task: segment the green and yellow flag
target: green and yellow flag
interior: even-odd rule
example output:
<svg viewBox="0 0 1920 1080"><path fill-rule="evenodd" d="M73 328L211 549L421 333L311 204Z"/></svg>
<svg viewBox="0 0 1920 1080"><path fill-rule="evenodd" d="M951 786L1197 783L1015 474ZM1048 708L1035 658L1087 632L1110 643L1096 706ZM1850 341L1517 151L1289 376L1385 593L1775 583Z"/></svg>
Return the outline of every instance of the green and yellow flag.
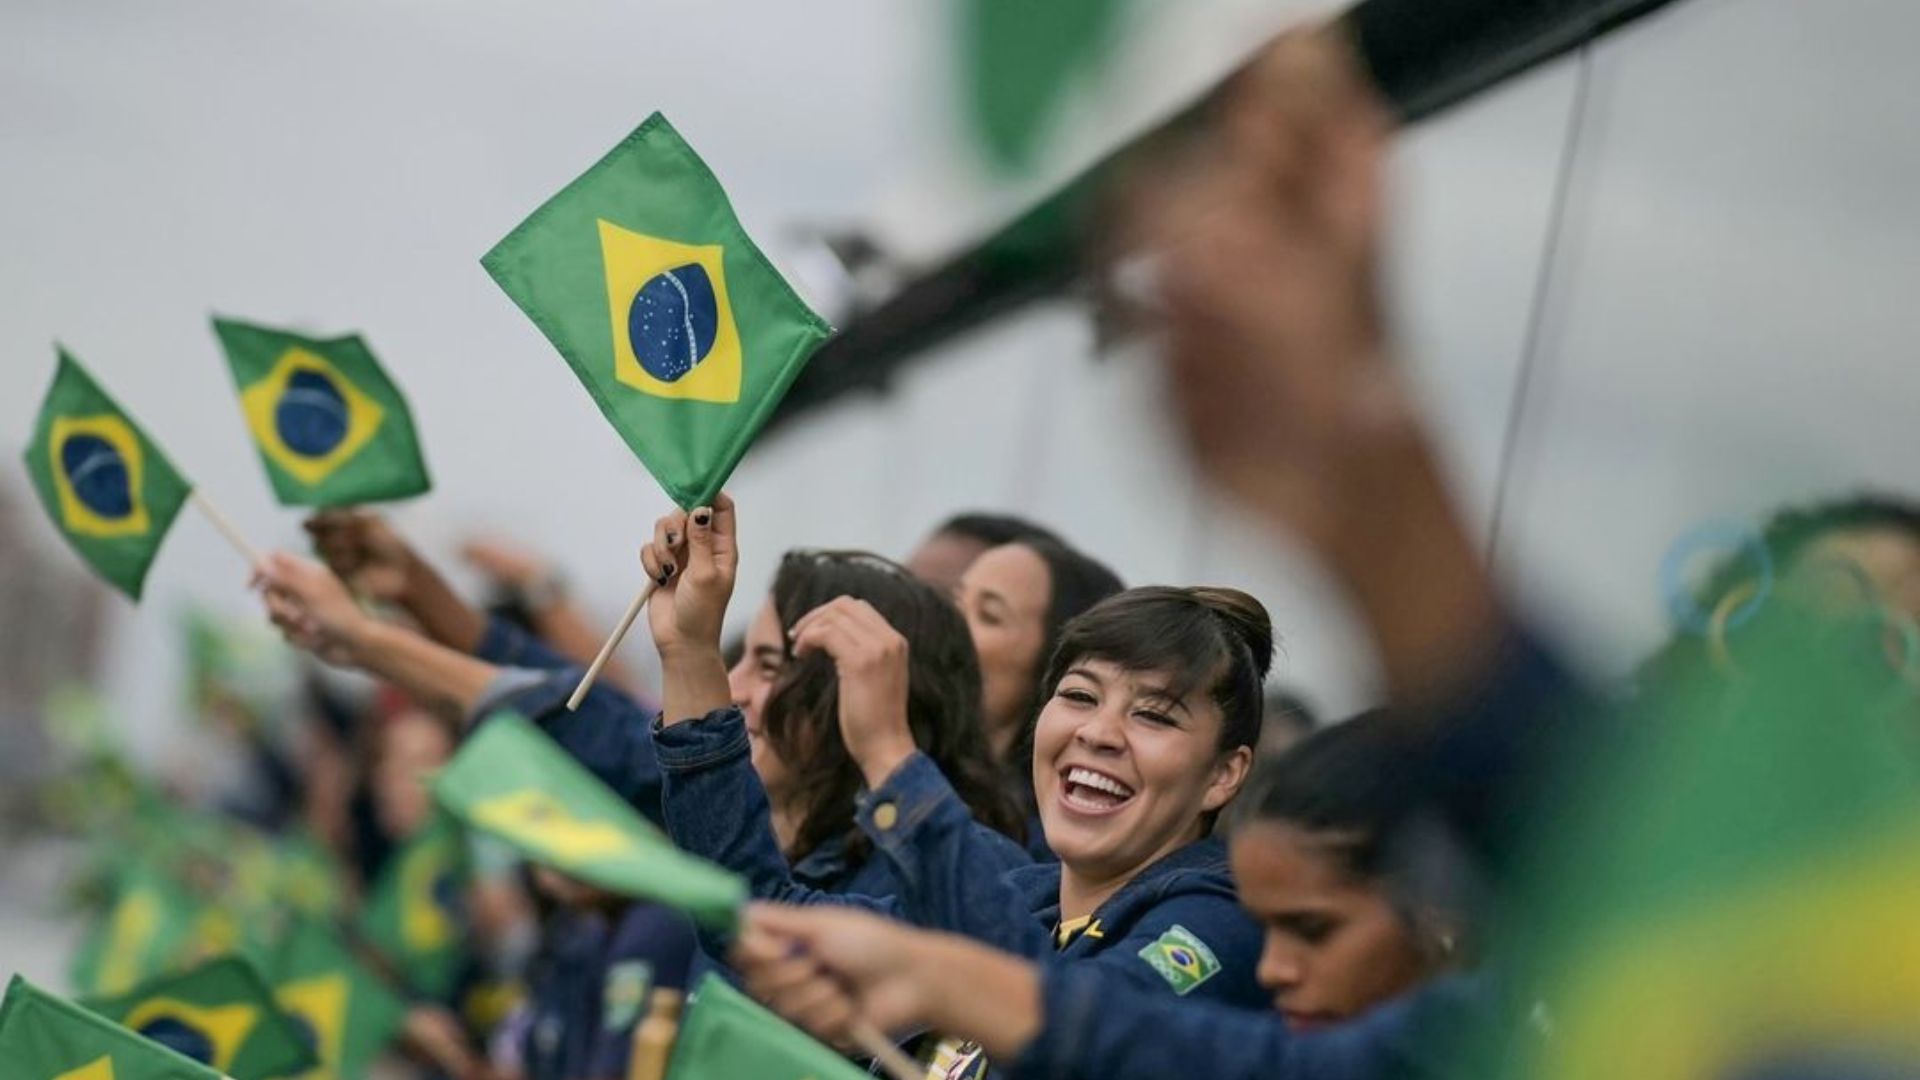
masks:
<svg viewBox="0 0 1920 1080"><path fill-rule="evenodd" d="M121 863L108 907L88 933L72 963L69 977L80 993L92 996L118 995L131 991L142 981L170 968L179 960L193 938L203 911L202 906L171 877L139 859Z"/></svg>
<svg viewBox="0 0 1920 1080"><path fill-rule="evenodd" d="M25 459L31 479L49 516L71 545L106 580L137 601L148 572L166 534L191 493L191 485L133 420L64 349L59 349L56 375L45 397Z"/></svg>
<svg viewBox="0 0 1920 1080"><path fill-rule="evenodd" d="M1701 670L1697 684L1659 687L1605 752L1581 756L1579 782L1555 786L1557 807L1569 820L1543 837L1532 891L1511 909L1530 915L1525 938L1535 965L1525 981L1543 994L1553 1035L1527 1044L1505 1075L1550 1080L1692 1080L1711 1077L1920 1076L1920 704L1909 682L1888 670L1877 628L1808 625L1779 614L1745 633L1735 678Z"/></svg>
<svg viewBox="0 0 1920 1080"><path fill-rule="evenodd" d="M752 1077L758 1080L863 1080L868 1073L746 997L715 974L708 973L696 988L686 1019L679 1030L667 1073L668 1080L700 1080L723 1077Z"/></svg>
<svg viewBox="0 0 1920 1080"><path fill-rule="evenodd" d="M260 957L258 967L273 989L278 1005L299 1025L321 1064L298 1080L357 1080L396 1033L404 1019L405 1003L368 972L331 931L317 922L296 921L279 942Z"/></svg>
<svg viewBox="0 0 1920 1080"><path fill-rule="evenodd" d="M519 716L502 715L489 718L434 780L434 792L441 805L472 827L504 840L538 862L615 893L654 901L679 909L707 926L731 927L747 892L739 877L675 848L669 839L547 737Z"/></svg>
<svg viewBox="0 0 1920 1080"><path fill-rule="evenodd" d="M81 1007L46 992L15 975L0 1005L0 1059L6 1078L22 1080L221 1080L221 1074Z"/></svg>
<svg viewBox="0 0 1920 1080"><path fill-rule="evenodd" d="M688 508L710 503L813 351L831 334L831 328L801 300L739 224L723 189L707 167L660 113L654 113L606 156L548 201L483 257L484 268L557 348L631 449L677 503Z"/></svg>
<svg viewBox="0 0 1920 1080"><path fill-rule="evenodd" d="M431 487L408 405L359 335L322 339L215 317L212 325L222 345L240 395L242 411L278 499L283 505L329 507L404 498L425 492Z"/></svg>
<svg viewBox="0 0 1920 1080"><path fill-rule="evenodd" d="M454 819L437 814L427 826L398 849L388 861L370 891L359 922L362 935L387 958L415 992L437 999L452 991L466 955L462 904L469 873L465 832Z"/></svg>
<svg viewBox="0 0 1920 1080"><path fill-rule="evenodd" d="M179 973L152 980L124 996L80 1002L85 1008L236 1080L267 1080L310 1070L318 1064L299 1026L276 1006L270 988L246 962L236 957L223 957Z"/></svg>

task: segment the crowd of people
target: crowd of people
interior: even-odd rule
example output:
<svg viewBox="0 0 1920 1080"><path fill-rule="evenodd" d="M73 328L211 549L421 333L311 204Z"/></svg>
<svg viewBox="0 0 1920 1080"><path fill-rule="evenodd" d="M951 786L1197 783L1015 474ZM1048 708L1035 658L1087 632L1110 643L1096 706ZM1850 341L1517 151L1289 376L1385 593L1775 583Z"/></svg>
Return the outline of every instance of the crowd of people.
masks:
<svg viewBox="0 0 1920 1080"><path fill-rule="evenodd" d="M542 866L480 875L460 906L492 974L525 985L518 1004L476 1019L422 1007L408 1038L443 1074L533 1080L616 1080L656 994L717 971L805 1030L863 1060L859 1030L885 1031L933 1078L1364 1078L1445 1075L1461 1061L1445 1045L1475 1031L1504 1046L1555 1039L1555 1007L1506 956L1526 850L1566 802L1560 769L1608 745L1626 705L1689 679L1732 689L1756 674L1740 640L1758 625L1729 615L1763 602L1732 565L1702 585L1707 633L1678 632L1627 688L1587 687L1523 621L1495 583L1444 479L1387 321L1378 279L1387 116L1341 40L1306 31L1279 40L1221 104L1208 141L1138 177L1117 227L1152 286L1127 295L1129 324L1160 339L1168 403L1200 474L1322 565L1358 614L1384 672L1382 707L1323 726L1269 690L1276 632L1257 598L1212 584L1126 583L1099 558L1041 524L1001 514L958 514L898 561L873 552L792 547L771 582L737 581L740 537L780 529L728 497L659 518L641 561L658 586L645 612L658 683L612 667L575 711L565 705L602 636L544 567L496 547L476 553L516 599L492 610L464 599L388 521L366 511L328 511L309 523L317 558L274 553L258 581L270 619L300 648L394 688L382 719L341 723L343 737L370 745L366 812L336 817L333 843L370 866L429 815L418 781L499 712L525 716L683 848L743 877L755 900L736 934L718 935L661 906L617 897ZM1829 626L1870 608L1875 618L1863 649L1909 692L1920 595L1920 506L1874 497L1789 513L1764 534L1773 579L1763 605Z"/></svg>

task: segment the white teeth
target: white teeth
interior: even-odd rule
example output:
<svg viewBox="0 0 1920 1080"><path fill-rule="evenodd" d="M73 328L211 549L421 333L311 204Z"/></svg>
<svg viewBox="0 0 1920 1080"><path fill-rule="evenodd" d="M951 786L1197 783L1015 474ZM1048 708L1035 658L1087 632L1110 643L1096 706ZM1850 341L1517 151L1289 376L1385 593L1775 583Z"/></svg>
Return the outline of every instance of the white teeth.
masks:
<svg viewBox="0 0 1920 1080"><path fill-rule="evenodd" d="M1067 782L1105 792L1123 800L1132 796L1134 791L1117 781L1103 775L1081 767L1074 767L1068 771Z"/></svg>

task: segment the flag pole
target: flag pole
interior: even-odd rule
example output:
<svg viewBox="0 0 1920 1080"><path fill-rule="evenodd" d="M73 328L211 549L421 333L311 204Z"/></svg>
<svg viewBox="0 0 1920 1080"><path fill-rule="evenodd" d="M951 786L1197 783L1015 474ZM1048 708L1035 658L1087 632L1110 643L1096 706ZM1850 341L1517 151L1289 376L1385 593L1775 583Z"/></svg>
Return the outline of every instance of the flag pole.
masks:
<svg viewBox="0 0 1920 1080"><path fill-rule="evenodd" d="M258 549L251 545L233 523L199 488L195 486L190 493L190 499L234 548L242 555L251 568L258 569L263 565L263 559Z"/></svg>
<svg viewBox="0 0 1920 1080"><path fill-rule="evenodd" d="M926 1073L925 1068L917 1064L871 1024L865 1021L856 1021L848 1030L848 1034L861 1051L872 1057L892 1080L922 1080Z"/></svg>
<svg viewBox="0 0 1920 1080"><path fill-rule="evenodd" d="M649 579L632 601L588 668L567 703L567 711L576 711L608 661L658 587L658 581Z"/></svg>

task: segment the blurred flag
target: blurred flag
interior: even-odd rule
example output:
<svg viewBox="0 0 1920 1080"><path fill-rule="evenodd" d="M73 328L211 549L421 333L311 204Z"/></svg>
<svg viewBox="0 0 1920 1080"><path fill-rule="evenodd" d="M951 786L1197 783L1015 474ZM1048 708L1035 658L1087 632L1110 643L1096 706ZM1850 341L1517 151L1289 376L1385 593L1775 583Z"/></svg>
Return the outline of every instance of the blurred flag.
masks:
<svg viewBox="0 0 1920 1080"><path fill-rule="evenodd" d="M1553 1035L1528 1045L1508 1075L1553 1080L1691 1080L1714 1077L1920 1076L1920 753L1920 711L1911 685L1889 673L1878 632L1771 616L1744 641L1738 677L1707 673L1698 685L1661 688L1661 698L1614 731L1619 747L1579 763L1585 786L1557 787L1556 803L1572 820L1544 836L1534 888L1514 910L1539 914L1530 936Z"/></svg>
<svg viewBox="0 0 1920 1080"><path fill-rule="evenodd" d="M243 415L254 438L275 493L282 505L328 507L404 498L425 492L431 487L408 404L358 334L323 340L217 317L212 320L239 391Z"/></svg>
<svg viewBox="0 0 1920 1080"><path fill-rule="evenodd" d="M174 965L194 934L201 911L200 905L167 875L141 859L125 860L123 853L114 881L111 902L85 937L71 967L70 981L84 995L118 995L131 990L140 982Z"/></svg>
<svg viewBox="0 0 1920 1080"><path fill-rule="evenodd" d="M518 716L502 715L487 719L434 781L434 793L443 806L471 826L508 842L534 860L609 891L669 905L712 927L731 927L746 896L745 884L737 876L675 848L670 840L536 728Z"/></svg>
<svg viewBox="0 0 1920 1080"><path fill-rule="evenodd" d="M678 1033L667 1073L668 1080L699 1080L710 1077L753 1077L757 1080L862 1080L868 1074L838 1054L747 998L714 973L707 974L696 988L687 1016Z"/></svg>
<svg viewBox="0 0 1920 1080"><path fill-rule="evenodd" d="M465 957L462 906L468 871L465 833L454 819L436 814L426 827L400 847L388 861L369 893L359 926L367 941L387 957L416 992L440 999L452 990Z"/></svg>
<svg viewBox="0 0 1920 1080"><path fill-rule="evenodd" d="M129 994L115 998L83 1001L82 1006L140 1035L238 1080L265 1080L310 1070L318 1064L299 1027L274 1004L271 990L244 960L227 956L177 974L150 981Z"/></svg>
<svg viewBox="0 0 1920 1080"><path fill-rule="evenodd" d="M1075 80L1096 69L1111 47L1125 0L1049 0L1043 4L1024 0L962 0L960 42L964 55L961 67L971 120L993 163L1006 169L1030 165L1047 124L1059 121L1063 103Z"/></svg>
<svg viewBox="0 0 1920 1080"><path fill-rule="evenodd" d="M24 460L45 510L71 545L102 577L137 601L147 574L167 532L192 490L159 448L64 349L60 350L55 378L43 402Z"/></svg>
<svg viewBox="0 0 1920 1080"><path fill-rule="evenodd" d="M724 191L699 157L659 112L654 114L606 156L548 201L482 258L483 266L566 359L614 427L675 502L687 508L710 503L813 350L831 334L831 328L802 301L740 226Z"/></svg>
<svg viewBox="0 0 1920 1080"><path fill-rule="evenodd" d="M299 1025L321 1064L299 1080L357 1080L398 1031L407 1006L357 960L330 930L313 920L296 921L277 943L260 955L258 967L271 986L279 1006Z"/></svg>
<svg viewBox="0 0 1920 1080"><path fill-rule="evenodd" d="M5 1076L25 1080L221 1080L221 1074L89 1011L46 992L15 975L0 1005L0 1062L5 1062Z"/></svg>

